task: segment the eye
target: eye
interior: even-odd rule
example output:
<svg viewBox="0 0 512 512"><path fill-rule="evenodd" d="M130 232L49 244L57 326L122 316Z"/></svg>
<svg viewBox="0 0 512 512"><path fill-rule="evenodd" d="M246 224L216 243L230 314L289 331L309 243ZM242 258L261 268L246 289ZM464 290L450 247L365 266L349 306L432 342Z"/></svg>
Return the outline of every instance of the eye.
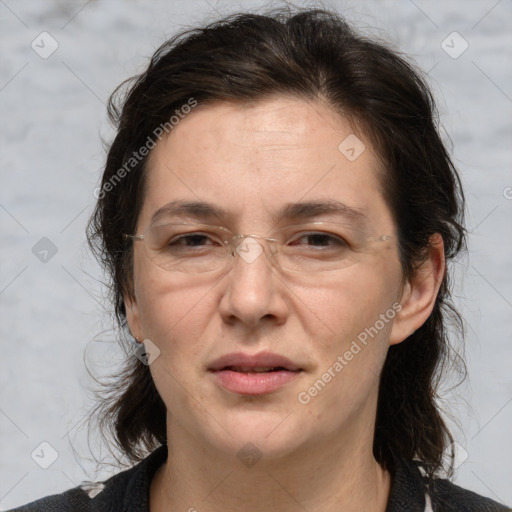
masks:
<svg viewBox="0 0 512 512"><path fill-rule="evenodd" d="M336 235L327 233L319 232L314 232L310 233L304 233L302 234L292 242L292 245L304 245L312 247L325 247L338 248L336 249L347 247L348 243L342 238Z"/></svg>
<svg viewBox="0 0 512 512"><path fill-rule="evenodd" d="M167 244L170 247L200 247L208 245L210 246L219 243L214 241L209 235L201 233L192 233L188 234L185 234L173 237Z"/></svg>

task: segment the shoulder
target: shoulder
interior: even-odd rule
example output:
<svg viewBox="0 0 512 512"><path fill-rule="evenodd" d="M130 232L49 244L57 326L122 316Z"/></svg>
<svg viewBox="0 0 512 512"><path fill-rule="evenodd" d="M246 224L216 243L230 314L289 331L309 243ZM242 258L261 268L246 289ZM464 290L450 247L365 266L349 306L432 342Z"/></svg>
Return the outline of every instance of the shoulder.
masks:
<svg viewBox="0 0 512 512"><path fill-rule="evenodd" d="M401 459L395 461L395 466L393 470L393 481L387 512L509 512L511 509L493 500L458 486L448 480L439 478L430 479L425 476L420 462Z"/></svg>
<svg viewBox="0 0 512 512"><path fill-rule="evenodd" d="M11 510L8 512L79 512L91 510L90 505L91 499L86 491L81 487L76 487L61 494L49 496L42 498L30 503Z"/></svg>
<svg viewBox="0 0 512 512"><path fill-rule="evenodd" d="M11 510L11 512L122 512L131 510L140 512L149 510L148 503L150 484L154 474L167 457L167 446L161 446L143 460L136 465L111 477L103 482L85 482L80 485L61 494L49 496Z"/></svg>
<svg viewBox="0 0 512 512"><path fill-rule="evenodd" d="M510 511L511 509L493 500L461 487L445 479L434 479L429 482L429 494L431 495L434 511L475 512L503 512Z"/></svg>

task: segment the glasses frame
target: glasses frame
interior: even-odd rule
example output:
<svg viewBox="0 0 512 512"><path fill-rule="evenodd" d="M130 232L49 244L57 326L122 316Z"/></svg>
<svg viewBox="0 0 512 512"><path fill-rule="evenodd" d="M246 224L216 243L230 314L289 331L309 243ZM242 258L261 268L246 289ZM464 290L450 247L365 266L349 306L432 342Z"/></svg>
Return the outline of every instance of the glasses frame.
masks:
<svg viewBox="0 0 512 512"><path fill-rule="evenodd" d="M275 238L267 237L262 235L234 233L229 229L223 226L202 223L180 222L168 222L147 227L141 234L123 234L124 238L133 242L142 241L147 241L146 234L149 230L162 226L169 225L195 226L196 231L201 231L203 227L222 231L233 236L228 240L223 240L223 246L233 258L234 263L238 247L248 238L263 240L269 242L268 246L271 250L272 259L274 259L280 249L272 249L271 243L283 245L281 241ZM310 226L339 224L346 225L350 223L344 223L329 221L312 221L310 222L285 226L277 231L304 226ZM389 235L382 235L378 236L366 236L364 241L371 242L378 242L389 241L392 237ZM225 265L208 271L198 272L183 272L189 274L202 274L215 272L232 266L227 264ZM298 270L288 269L278 264L276 266L280 269L295 273L302 272ZM167 271L171 271L171 269L167 269L156 263L149 257L153 264ZM337 269L329 269L324 272L331 271Z"/></svg>

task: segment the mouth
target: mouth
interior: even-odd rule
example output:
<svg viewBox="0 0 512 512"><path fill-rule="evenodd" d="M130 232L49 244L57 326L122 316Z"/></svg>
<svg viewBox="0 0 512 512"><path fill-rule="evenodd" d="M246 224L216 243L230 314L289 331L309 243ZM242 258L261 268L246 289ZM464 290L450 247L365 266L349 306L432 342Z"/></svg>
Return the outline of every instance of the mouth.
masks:
<svg viewBox="0 0 512 512"><path fill-rule="evenodd" d="M283 356L269 353L262 353L255 355L237 353L223 356L215 361L208 369L213 376L217 385L224 391L240 395L248 395L253 396L270 394L279 390L299 377L304 369Z"/></svg>
<svg viewBox="0 0 512 512"><path fill-rule="evenodd" d="M284 371L290 371L297 372L302 371L301 369L293 370L280 366L274 367L250 367L232 366L228 366L217 371L230 371L240 373L268 373Z"/></svg>
<svg viewBox="0 0 512 512"><path fill-rule="evenodd" d="M251 354L240 352L223 355L215 360L209 365L208 370L213 371L224 371L228 370L240 373L263 373L281 371L288 371L292 372L304 370L300 365L281 355L268 352L262 352L255 354Z"/></svg>

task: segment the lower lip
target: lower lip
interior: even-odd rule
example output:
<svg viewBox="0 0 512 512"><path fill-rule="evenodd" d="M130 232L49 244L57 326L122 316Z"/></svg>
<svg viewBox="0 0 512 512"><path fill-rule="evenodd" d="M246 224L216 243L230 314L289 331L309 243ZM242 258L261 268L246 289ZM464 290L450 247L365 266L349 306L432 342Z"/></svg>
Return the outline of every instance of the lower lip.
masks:
<svg viewBox="0 0 512 512"><path fill-rule="evenodd" d="M283 370L265 373L245 373L228 370L220 370L212 372L216 377L222 386L229 391L240 394L249 395L257 395L269 393L277 390L297 377L302 372L298 371L289 371Z"/></svg>

